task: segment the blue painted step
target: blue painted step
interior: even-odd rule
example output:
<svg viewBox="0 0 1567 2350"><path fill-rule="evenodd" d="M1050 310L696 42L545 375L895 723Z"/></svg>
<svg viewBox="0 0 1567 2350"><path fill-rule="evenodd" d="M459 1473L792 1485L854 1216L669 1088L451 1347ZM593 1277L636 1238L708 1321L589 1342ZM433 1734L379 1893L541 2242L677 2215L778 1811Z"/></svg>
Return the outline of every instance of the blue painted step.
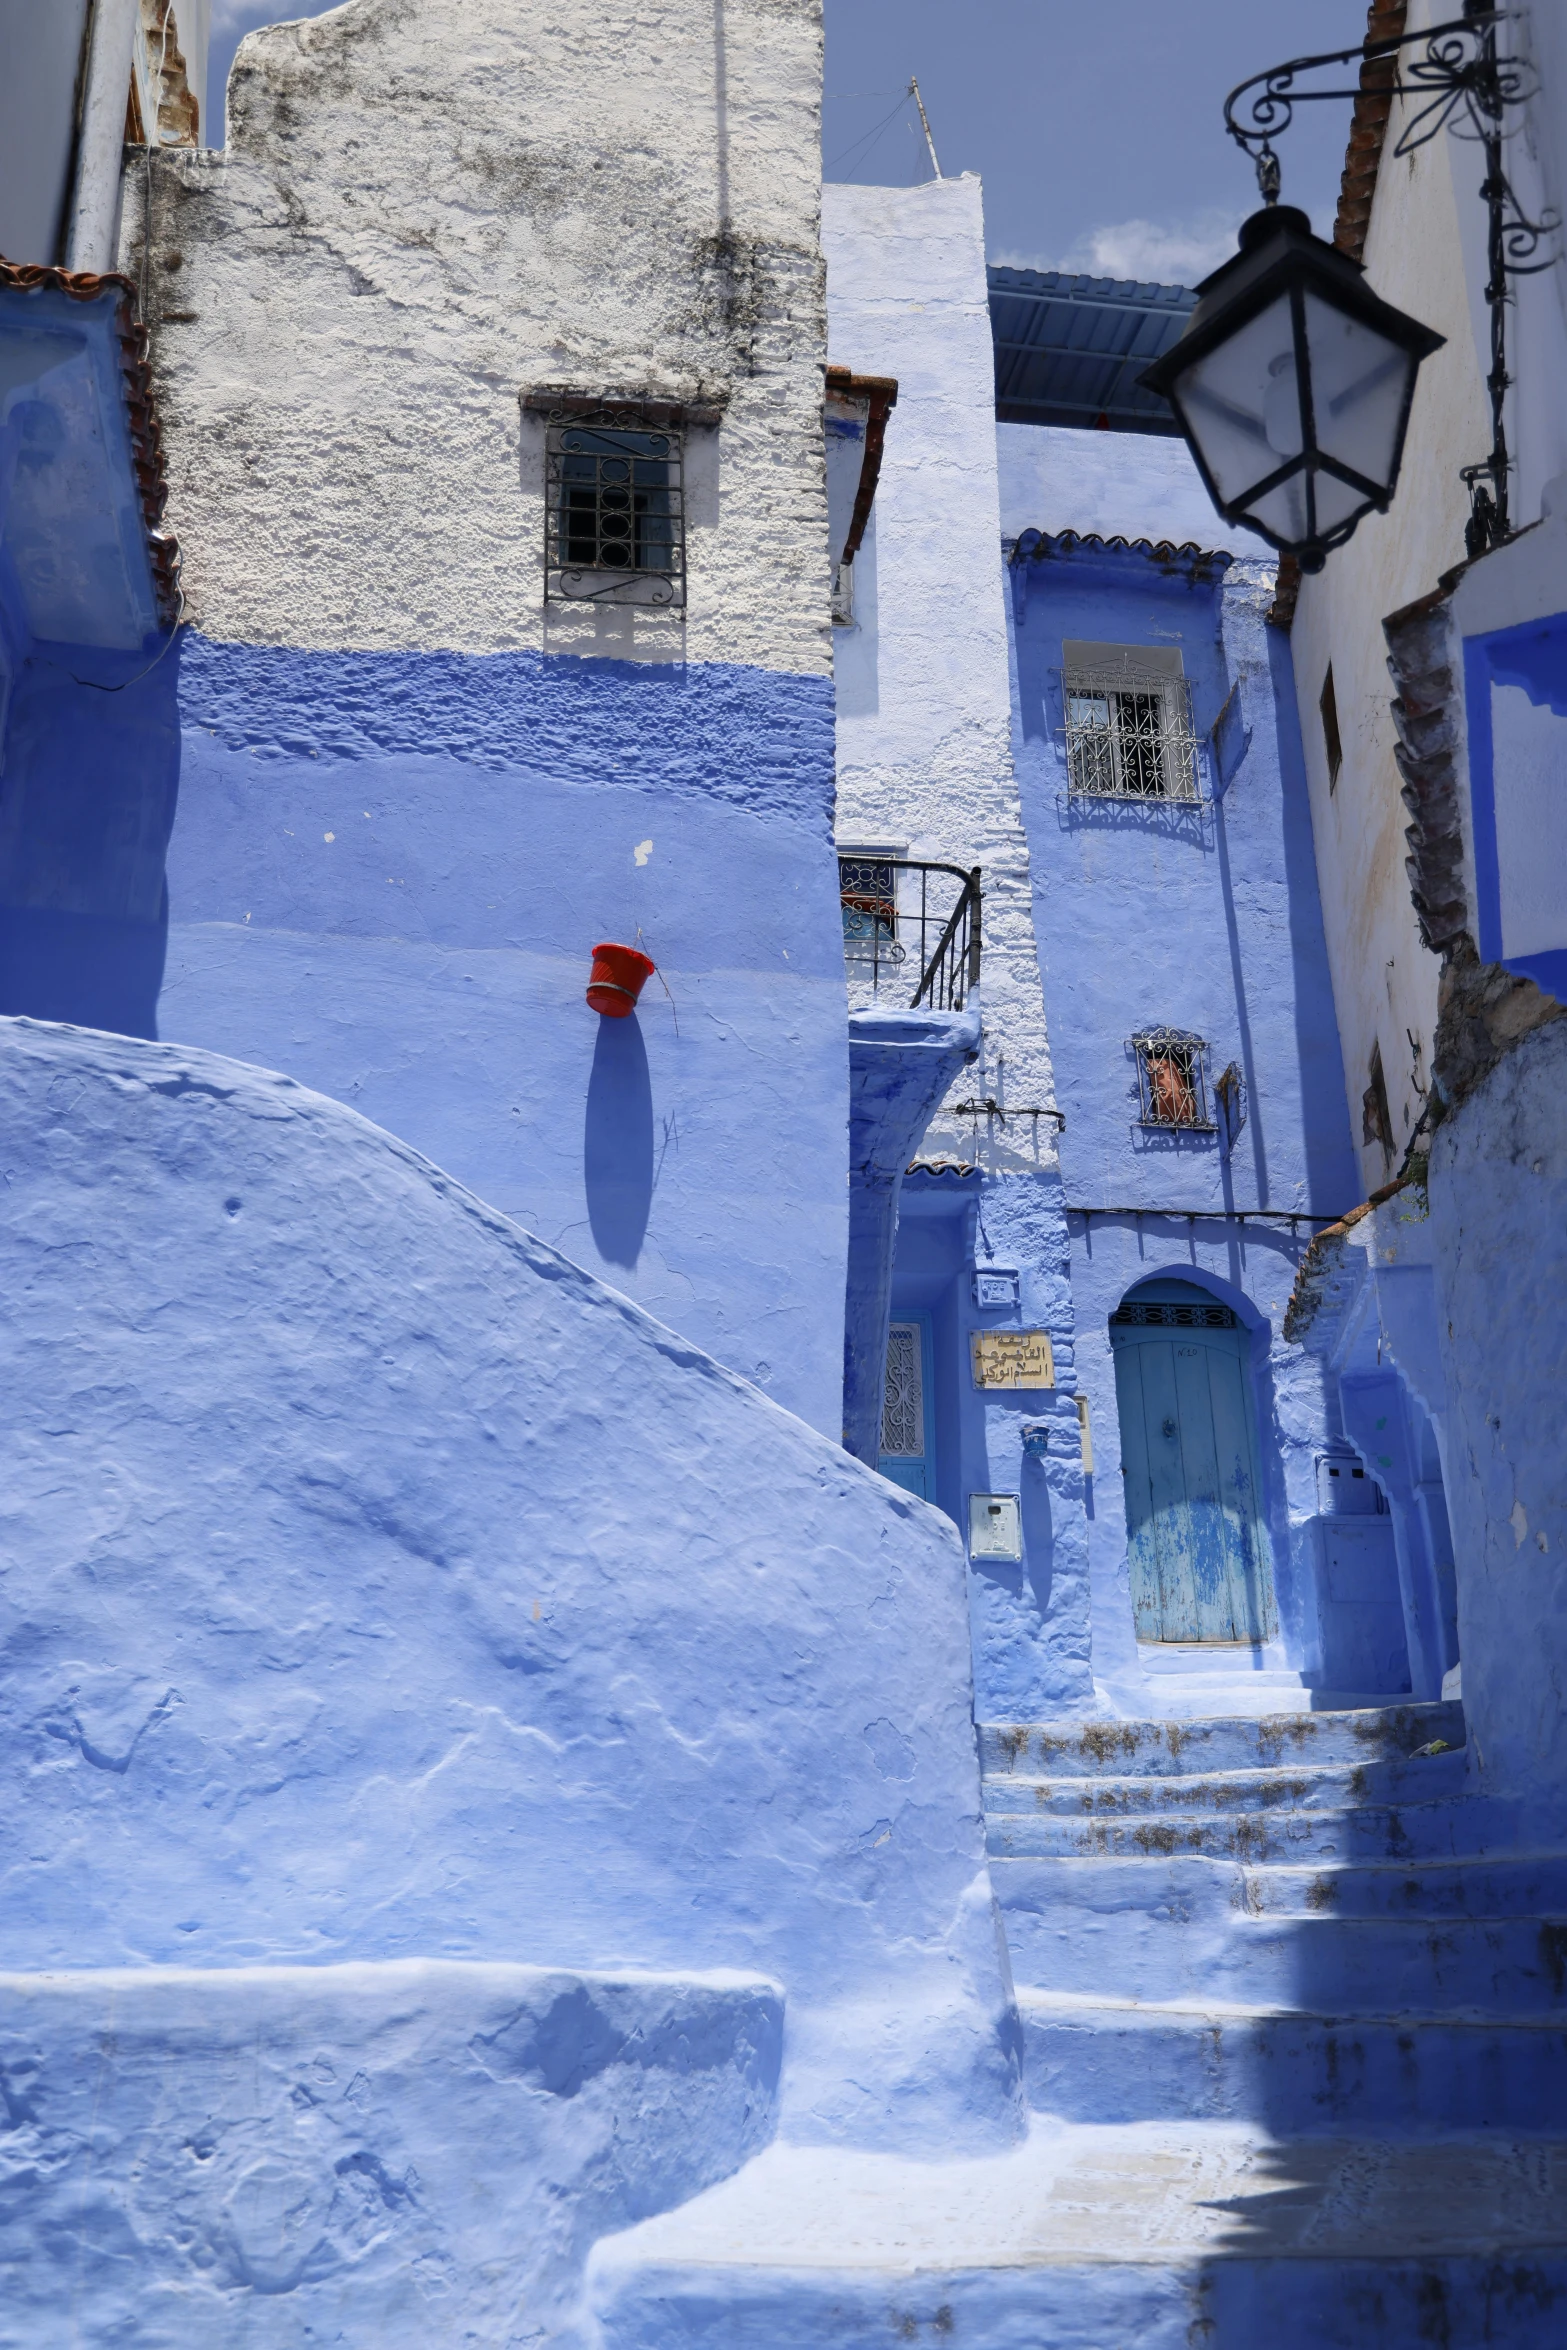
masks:
<svg viewBox="0 0 1567 2350"><path fill-rule="evenodd" d="M1102 2123L1243 2121L1284 2136L1361 2134L1389 2138L1443 2136L1481 2124L1495 2131L1560 2132L1567 2109L1567 2019L1454 2016L1419 2019L1393 2014L1288 2012L1214 2000L1156 2003L1019 1991L1029 2098L1034 2109L1069 2120Z"/></svg>
<svg viewBox="0 0 1567 2350"><path fill-rule="evenodd" d="M1264 1867L1244 1869L1237 1904L1253 1915L1304 1916L1420 1916L1430 1918L1567 1914L1567 1853L1555 1851L1421 1862L1314 1867Z"/></svg>
<svg viewBox="0 0 1567 2350"><path fill-rule="evenodd" d="M1284 2143L1213 2123L1092 2128L1037 2124L1026 2146L990 2160L928 2165L836 2148L775 2145L731 2179L680 2208L597 2243L589 2260L588 2298L605 2350L1125 2350L1417 2350L1546 2350L1567 2326L1567 2145L1496 2137L1420 2143L1306 2138Z"/></svg>
<svg viewBox="0 0 1567 2350"><path fill-rule="evenodd" d="M1196 1720L985 1724L980 1729L981 1768L989 1782L1002 1777L1154 1776L1248 1769L1351 1764L1408 1755L1437 1737L1461 1747L1466 1736L1461 1702L1432 1702L1339 1713L1284 1712L1262 1717L1236 1716Z"/></svg>
<svg viewBox="0 0 1567 2350"><path fill-rule="evenodd" d="M1026 1909L1013 1900L1005 1912L1014 1972L1029 1987L1093 1998L1110 1985L1133 1999L1159 2001L1205 1997L1282 2008L1429 2015L1455 2011L1567 2016L1567 1917L1461 1918L1262 1918L1235 1916L1219 1929L1132 1908L1089 1913L1057 1903Z"/></svg>
<svg viewBox="0 0 1567 2350"><path fill-rule="evenodd" d="M1406 1861L1458 1857L1504 1844L1519 1820L1515 1807L1466 1795L1441 1801L1396 1805L1350 1805L1335 1809L1299 1806L1203 1815L1176 1812L1121 1816L991 1813L988 1822L988 1848L997 1862L1028 1857L1106 1855L1143 1856L1208 1855L1256 1864L1279 1863Z"/></svg>
<svg viewBox="0 0 1567 2350"><path fill-rule="evenodd" d="M1253 1769L1170 1776L1010 1777L985 1781L984 1802L991 1815L1112 1816L1181 1815L1424 1802L1462 1792L1468 1776L1468 1754L1459 1749L1427 1758L1379 1760L1306 1769Z"/></svg>

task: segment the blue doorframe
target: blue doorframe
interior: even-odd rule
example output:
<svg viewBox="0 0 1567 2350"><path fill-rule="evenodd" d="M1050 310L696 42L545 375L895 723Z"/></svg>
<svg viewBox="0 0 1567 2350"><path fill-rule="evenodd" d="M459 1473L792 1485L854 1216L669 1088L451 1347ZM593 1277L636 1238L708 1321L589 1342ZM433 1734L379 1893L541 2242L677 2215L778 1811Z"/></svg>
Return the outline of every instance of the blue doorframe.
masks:
<svg viewBox="0 0 1567 2350"><path fill-rule="evenodd" d="M1156 1279L1131 1290L1111 1320L1119 1414L1132 1598L1138 1639L1160 1642L1261 1642L1277 1629L1269 1541L1262 1509L1248 1337L1233 1310L1192 1283Z"/></svg>
<svg viewBox="0 0 1567 2350"><path fill-rule="evenodd" d="M890 1319L879 1469L884 1476L927 1501L936 1501L936 1479L933 1339L930 1314L922 1310L894 1310Z"/></svg>

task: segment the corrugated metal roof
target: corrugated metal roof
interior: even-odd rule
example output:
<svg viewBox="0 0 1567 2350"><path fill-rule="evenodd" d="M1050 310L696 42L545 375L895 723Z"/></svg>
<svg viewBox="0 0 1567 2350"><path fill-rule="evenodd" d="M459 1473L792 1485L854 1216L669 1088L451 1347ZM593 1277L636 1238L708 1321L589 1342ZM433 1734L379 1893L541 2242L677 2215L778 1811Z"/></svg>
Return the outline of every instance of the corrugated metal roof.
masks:
<svg viewBox="0 0 1567 2350"><path fill-rule="evenodd" d="M1177 428L1167 402L1137 386L1138 373L1178 338L1197 299L1193 290L1181 287L994 266L987 270L995 365L997 419L1173 435Z"/></svg>

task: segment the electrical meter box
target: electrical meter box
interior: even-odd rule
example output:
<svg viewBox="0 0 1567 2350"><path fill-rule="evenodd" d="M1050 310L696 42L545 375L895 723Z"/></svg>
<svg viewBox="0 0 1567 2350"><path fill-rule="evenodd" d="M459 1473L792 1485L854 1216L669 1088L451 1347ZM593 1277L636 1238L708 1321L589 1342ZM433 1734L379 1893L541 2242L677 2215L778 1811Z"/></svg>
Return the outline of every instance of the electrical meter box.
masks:
<svg viewBox="0 0 1567 2350"><path fill-rule="evenodd" d="M1020 1500L1016 1495L977 1493L969 1496L969 1549L971 1558L1016 1562L1022 1559Z"/></svg>

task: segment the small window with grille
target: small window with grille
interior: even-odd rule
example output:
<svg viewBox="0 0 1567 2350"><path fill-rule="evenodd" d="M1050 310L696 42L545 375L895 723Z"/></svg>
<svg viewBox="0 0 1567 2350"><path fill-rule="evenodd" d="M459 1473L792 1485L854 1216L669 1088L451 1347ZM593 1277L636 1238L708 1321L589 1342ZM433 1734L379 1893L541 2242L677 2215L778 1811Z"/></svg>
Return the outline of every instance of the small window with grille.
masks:
<svg viewBox="0 0 1567 2350"><path fill-rule="evenodd" d="M1195 801L1198 796L1195 731L1178 648L1129 646L1068 640L1063 648L1062 693L1070 796L1139 801Z"/></svg>
<svg viewBox="0 0 1567 2350"><path fill-rule="evenodd" d="M1206 1041L1188 1032L1162 1028L1142 1033L1131 1040L1138 1064L1141 1122L1146 1127L1214 1131L1207 1104L1204 1062Z"/></svg>
<svg viewBox="0 0 1567 2350"><path fill-rule="evenodd" d="M546 428L546 598L551 601L681 608L685 602L685 548L682 433L674 427L654 427L638 411L605 412L548 421Z"/></svg>

